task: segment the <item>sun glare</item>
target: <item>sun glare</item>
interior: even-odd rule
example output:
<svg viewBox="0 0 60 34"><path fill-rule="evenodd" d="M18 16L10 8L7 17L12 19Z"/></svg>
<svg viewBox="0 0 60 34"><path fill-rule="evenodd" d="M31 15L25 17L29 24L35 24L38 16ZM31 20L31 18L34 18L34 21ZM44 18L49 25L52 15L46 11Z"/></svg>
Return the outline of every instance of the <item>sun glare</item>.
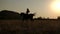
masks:
<svg viewBox="0 0 60 34"><path fill-rule="evenodd" d="M55 11L56 13L60 13L60 0L57 0L53 1L50 5L51 10Z"/></svg>

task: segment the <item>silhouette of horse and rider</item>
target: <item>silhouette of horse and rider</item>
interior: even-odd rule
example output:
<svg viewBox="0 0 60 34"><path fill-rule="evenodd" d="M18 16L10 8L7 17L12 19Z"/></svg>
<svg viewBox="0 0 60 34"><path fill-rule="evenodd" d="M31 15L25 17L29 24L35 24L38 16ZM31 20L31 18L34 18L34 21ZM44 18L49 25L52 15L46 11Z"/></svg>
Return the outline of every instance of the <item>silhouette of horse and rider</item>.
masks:
<svg viewBox="0 0 60 34"><path fill-rule="evenodd" d="M7 10L4 10L0 11L0 19L21 19L25 20L29 19L33 19L34 14L29 14L29 12L30 12L28 8L27 9L26 13L20 13L20 14L16 12Z"/></svg>

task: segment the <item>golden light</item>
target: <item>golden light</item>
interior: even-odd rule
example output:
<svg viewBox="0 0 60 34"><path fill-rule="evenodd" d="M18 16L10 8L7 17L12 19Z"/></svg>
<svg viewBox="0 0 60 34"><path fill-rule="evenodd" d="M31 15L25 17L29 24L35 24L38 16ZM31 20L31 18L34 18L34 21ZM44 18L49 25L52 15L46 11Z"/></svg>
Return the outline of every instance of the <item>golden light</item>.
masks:
<svg viewBox="0 0 60 34"><path fill-rule="evenodd" d="M50 5L51 10L57 13L60 13L60 0L54 0Z"/></svg>

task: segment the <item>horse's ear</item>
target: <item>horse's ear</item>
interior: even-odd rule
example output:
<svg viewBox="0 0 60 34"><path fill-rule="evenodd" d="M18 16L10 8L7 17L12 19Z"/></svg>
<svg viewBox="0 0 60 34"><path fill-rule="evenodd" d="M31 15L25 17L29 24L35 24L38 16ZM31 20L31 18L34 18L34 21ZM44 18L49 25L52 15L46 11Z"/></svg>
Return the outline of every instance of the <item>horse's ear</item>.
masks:
<svg viewBox="0 0 60 34"><path fill-rule="evenodd" d="M35 12L34 14L36 14Z"/></svg>
<svg viewBox="0 0 60 34"><path fill-rule="evenodd" d="M35 15L37 13L34 13L34 17Z"/></svg>

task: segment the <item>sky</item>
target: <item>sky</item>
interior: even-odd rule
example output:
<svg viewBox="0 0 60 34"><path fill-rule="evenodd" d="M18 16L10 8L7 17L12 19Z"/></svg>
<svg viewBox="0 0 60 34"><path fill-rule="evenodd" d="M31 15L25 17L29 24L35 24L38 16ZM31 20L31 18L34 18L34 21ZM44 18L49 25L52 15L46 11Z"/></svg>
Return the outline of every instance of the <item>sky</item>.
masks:
<svg viewBox="0 0 60 34"><path fill-rule="evenodd" d="M55 13L52 11L51 11L49 7L50 7L50 3L54 0L0 0L0 10L10 10L15 11L21 13L22 12L26 12L26 9L29 8L30 9L30 13L35 13L35 17L34 15L35 19L37 17L49 18L47 17L51 18L55 18L59 16L59 14Z"/></svg>

